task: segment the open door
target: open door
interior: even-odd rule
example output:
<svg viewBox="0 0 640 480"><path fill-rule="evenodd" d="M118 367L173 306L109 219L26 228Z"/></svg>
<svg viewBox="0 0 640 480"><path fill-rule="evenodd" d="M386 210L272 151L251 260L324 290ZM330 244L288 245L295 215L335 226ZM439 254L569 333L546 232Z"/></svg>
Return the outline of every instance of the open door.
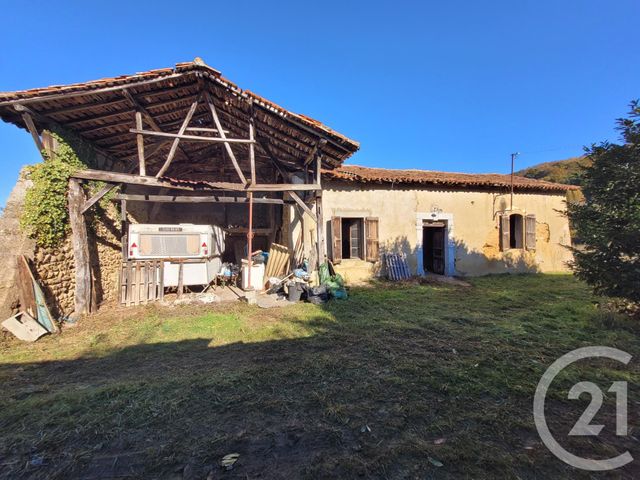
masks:
<svg viewBox="0 0 640 480"><path fill-rule="evenodd" d="M441 275L445 275L445 253L446 225L444 222L431 222L423 225L423 266L425 271Z"/></svg>

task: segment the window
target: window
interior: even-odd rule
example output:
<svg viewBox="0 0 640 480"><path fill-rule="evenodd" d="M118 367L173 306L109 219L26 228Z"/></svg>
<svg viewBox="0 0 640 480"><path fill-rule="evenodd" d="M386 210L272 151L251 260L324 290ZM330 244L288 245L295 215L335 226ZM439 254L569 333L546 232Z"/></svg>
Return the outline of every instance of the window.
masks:
<svg viewBox="0 0 640 480"><path fill-rule="evenodd" d="M379 254L378 227L378 219L370 217L363 218L353 217L332 217L331 224L331 240L330 244L331 252L331 257L334 263L338 263L343 259L359 259L374 262L378 260Z"/></svg>
<svg viewBox="0 0 640 480"><path fill-rule="evenodd" d="M510 228L510 249L523 249L523 219L522 215L518 214L512 214L509 216Z"/></svg>
<svg viewBox="0 0 640 480"><path fill-rule="evenodd" d="M362 238L363 228L362 224L364 220L357 218L343 218L341 227L342 229L342 236L341 255L343 259L356 258L363 259Z"/></svg>
<svg viewBox="0 0 640 480"><path fill-rule="evenodd" d="M520 249L535 250L536 244L536 216L531 214L524 216L518 213L511 213L505 212L500 217L500 246L502 251L513 249Z"/></svg>

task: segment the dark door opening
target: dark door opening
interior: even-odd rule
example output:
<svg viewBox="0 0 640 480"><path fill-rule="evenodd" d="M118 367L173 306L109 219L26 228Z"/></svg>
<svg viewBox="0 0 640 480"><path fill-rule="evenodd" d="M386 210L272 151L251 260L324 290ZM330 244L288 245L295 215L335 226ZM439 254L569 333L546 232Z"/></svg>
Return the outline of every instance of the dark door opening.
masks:
<svg viewBox="0 0 640 480"><path fill-rule="evenodd" d="M425 271L441 275L445 275L445 247L446 225L442 222L432 222L423 226L423 266Z"/></svg>
<svg viewBox="0 0 640 480"><path fill-rule="evenodd" d="M356 259L354 258L364 259L363 250L363 219L359 218L342 218L342 223L341 227L342 231L342 258L345 259Z"/></svg>

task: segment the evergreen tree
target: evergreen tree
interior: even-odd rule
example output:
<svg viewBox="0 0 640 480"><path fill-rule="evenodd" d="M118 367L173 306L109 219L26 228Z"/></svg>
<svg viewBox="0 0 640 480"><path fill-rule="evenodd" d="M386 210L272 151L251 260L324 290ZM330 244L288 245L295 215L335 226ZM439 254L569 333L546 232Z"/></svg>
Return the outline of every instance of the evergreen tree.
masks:
<svg viewBox="0 0 640 480"><path fill-rule="evenodd" d="M636 305L640 305L640 104L636 101L631 104L630 116L616 121L624 143L620 145L606 142L586 149L587 155L594 163L585 169L583 179L584 203L568 205L568 214L583 245L573 249L574 257L573 269L577 276L591 285L596 293L624 299Z"/></svg>

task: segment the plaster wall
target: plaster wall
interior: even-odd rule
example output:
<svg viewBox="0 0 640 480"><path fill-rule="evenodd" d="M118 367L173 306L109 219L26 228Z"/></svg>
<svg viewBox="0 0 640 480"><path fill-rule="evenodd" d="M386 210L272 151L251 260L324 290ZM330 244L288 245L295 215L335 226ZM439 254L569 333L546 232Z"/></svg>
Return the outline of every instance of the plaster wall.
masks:
<svg viewBox="0 0 640 480"><path fill-rule="evenodd" d="M513 213L536 214L536 251L518 250L499 251L499 213L510 208L509 194L501 192L395 187L384 185L367 185L325 181L323 192L324 215L327 222L332 216L353 217L379 217L379 237L381 252L405 252L412 274L422 274L422 219L437 218L449 220L449 247L446 260L451 266L447 274L469 276L497 273L548 272L568 272L567 262L573 258L566 246L571 244L568 220L561 212L565 209L565 195L553 193L515 193L513 205ZM352 282L362 281L381 271L381 266L359 260L346 260L336 268Z"/></svg>

